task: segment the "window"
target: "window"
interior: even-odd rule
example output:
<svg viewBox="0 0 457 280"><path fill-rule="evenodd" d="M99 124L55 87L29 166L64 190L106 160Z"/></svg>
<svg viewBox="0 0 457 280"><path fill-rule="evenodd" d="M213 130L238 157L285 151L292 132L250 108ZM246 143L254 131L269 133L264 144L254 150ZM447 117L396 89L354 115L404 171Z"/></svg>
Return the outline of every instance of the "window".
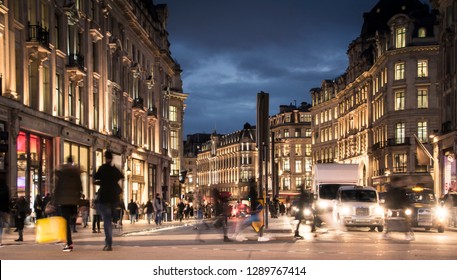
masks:
<svg viewBox="0 0 457 280"><path fill-rule="evenodd" d="M297 137L301 137L301 129L297 128L295 130L295 135L293 136Z"/></svg>
<svg viewBox="0 0 457 280"><path fill-rule="evenodd" d="M306 128L305 133L305 137L311 137L312 131L310 128Z"/></svg>
<svg viewBox="0 0 457 280"><path fill-rule="evenodd" d="M171 132L170 130L171 149L176 150L178 150L179 149L178 132L173 130Z"/></svg>
<svg viewBox="0 0 457 280"><path fill-rule="evenodd" d="M400 62L395 64L395 80L400 80L404 79L405 67L405 66L404 62Z"/></svg>
<svg viewBox="0 0 457 280"><path fill-rule="evenodd" d="M406 45L405 39L406 37L406 28L404 27L399 27L395 29L396 39L395 45L396 43L396 48L404 48Z"/></svg>
<svg viewBox="0 0 457 280"><path fill-rule="evenodd" d="M301 144L297 144L295 147L295 151L297 156L301 156L302 154L302 146Z"/></svg>
<svg viewBox="0 0 457 280"><path fill-rule="evenodd" d="M427 121L422 121L418 122L418 135L417 135L419 139L422 143L424 143L428 142L427 125Z"/></svg>
<svg viewBox="0 0 457 280"><path fill-rule="evenodd" d="M284 162L283 169L285 171L290 171L290 162L288 158L286 158L285 160L284 158Z"/></svg>
<svg viewBox="0 0 457 280"><path fill-rule="evenodd" d="M422 27L423 28L419 28L418 33L418 37L421 38L425 38L427 36L426 29Z"/></svg>
<svg viewBox="0 0 457 280"><path fill-rule="evenodd" d="M395 110L397 111L406 109L405 108L405 95L404 91L399 91L395 92Z"/></svg>
<svg viewBox="0 0 457 280"><path fill-rule="evenodd" d="M312 148L311 149L312 145L310 144L305 144L305 155L307 156L311 156Z"/></svg>
<svg viewBox="0 0 457 280"><path fill-rule="evenodd" d="M56 90L57 104L57 115L60 116L64 116L64 95L62 87L62 76L58 73L56 73L56 87L55 92Z"/></svg>
<svg viewBox="0 0 457 280"><path fill-rule="evenodd" d="M302 173L302 161L300 160L296 160L295 165L295 172L298 173Z"/></svg>
<svg viewBox="0 0 457 280"><path fill-rule="evenodd" d="M407 155L406 153L402 153L400 154L394 154L394 159L393 168L394 168L393 172L396 173L403 173L407 171Z"/></svg>
<svg viewBox="0 0 457 280"><path fill-rule="evenodd" d="M172 121L176 121L174 122L178 121L177 112L177 107L175 106L169 106L169 120Z"/></svg>
<svg viewBox="0 0 457 280"><path fill-rule="evenodd" d="M405 142L405 123L401 122L399 123L397 123L395 129L395 144L404 144Z"/></svg>
<svg viewBox="0 0 457 280"><path fill-rule="evenodd" d="M289 136L289 131L290 130L286 129L284 131L284 137L288 138Z"/></svg>
<svg viewBox="0 0 457 280"><path fill-rule="evenodd" d="M283 190L290 190L290 179L291 178L288 177L284 178Z"/></svg>
<svg viewBox="0 0 457 280"><path fill-rule="evenodd" d="M428 108L428 90L426 89L420 89L418 90L417 99L417 104L418 108Z"/></svg>
<svg viewBox="0 0 457 280"><path fill-rule="evenodd" d="M418 72L417 73L418 77L428 77L428 61L426 60L418 60L417 64L417 68Z"/></svg>
<svg viewBox="0 0 457 280"><path fill-rule="evenodd" d="M303 186L303 178L299 177L295 179L296 188L297 187L299 187Z"/></svg>

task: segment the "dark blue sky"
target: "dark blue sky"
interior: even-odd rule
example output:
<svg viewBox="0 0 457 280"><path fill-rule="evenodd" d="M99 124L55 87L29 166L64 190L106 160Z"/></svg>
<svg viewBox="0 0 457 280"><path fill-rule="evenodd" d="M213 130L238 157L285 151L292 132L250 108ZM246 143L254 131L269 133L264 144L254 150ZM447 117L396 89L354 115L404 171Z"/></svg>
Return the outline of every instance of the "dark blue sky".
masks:
<svg viewBox="0 0 457 280"><path fill-rule="evenodd" d="M309 90L314 87L320 87L322 80L335 78L344 73L348 63L346 51L350 43L359 36L363 21L363 13L368 12L374 7L378 0L223 0L154 0L155 4L167 4L169 10L168 27L172 56L181 64L184 92L189 94L184 119L184 135L198 133L210 133L215 130L224 135L241 129L247 121L254 125L256 121L256 97L258 92L262 91L270 93L270 115L277 114L280 105L293 103L310 102Z"/></svg>

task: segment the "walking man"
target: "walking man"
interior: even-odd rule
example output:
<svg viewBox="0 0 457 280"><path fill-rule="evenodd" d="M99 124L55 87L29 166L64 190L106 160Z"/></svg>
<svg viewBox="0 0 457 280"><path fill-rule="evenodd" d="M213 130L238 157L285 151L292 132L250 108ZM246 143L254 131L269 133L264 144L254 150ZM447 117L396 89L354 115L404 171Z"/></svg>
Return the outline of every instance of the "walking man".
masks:
<svg viewBox="0 0 457 280"><path fill-rule="evenodd" d="M105 245L102 251L112 251L112 221L114 212L120 201L120 195L123 191L117 182L125 177L124 176L119 169L112 165L113 154L109 151L105 151L105 163L99 167L94 177L95 183L100 185L97 198L96 206L98 211L102 217L104 225L105 241Z"/></svg>
<svg viewBox="0 0 457 280"><path fill-rule="evenodd" d="M161 225L162 221L163 203L159 193L157 193L153 203L153 205L155 213L155 221L156 225Z"/></svg>
<svg viewBox="0 0 457 280"><path fill-rule="evenodd" d="M71 252L73 248L71 229L72 220L76 219L78 206L82 192L81 170L76 166L74 165L72 157L69 156L66 163L58 170L55 172L58 178L53 197L54 197L56 205L60 206L60 214L66 219L67 239L67 243L63 250L65 252Z"/></svg>

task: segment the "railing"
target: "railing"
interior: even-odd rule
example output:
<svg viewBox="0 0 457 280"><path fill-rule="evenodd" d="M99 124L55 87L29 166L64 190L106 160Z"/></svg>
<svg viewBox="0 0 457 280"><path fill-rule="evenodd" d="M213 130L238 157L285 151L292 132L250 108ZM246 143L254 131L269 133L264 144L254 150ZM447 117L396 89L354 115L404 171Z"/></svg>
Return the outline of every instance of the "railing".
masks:
<svg viewBox="0 0 457 280"><path fill-rule="evenodd" d="M31 25L29 22L28 27L28 41L31 42L37 42L41 44L47 48L49 48L49 33L46 29L39 25Z"/></svg>
<svg viewBox="0 0 457 280"><path fill-rule="evenodd" d="M82 70L84 70L84 56L78 53L70 53L68 56L68 66L71 67L77 67Z"/></svg>
<svg viewBox="0 0 457 280"><path fill-rule="evenodd" d="M149 116L153 116L157 117L157 109L156 107L152 107L148 109L147 114Z"/></svg>
<svg viewBox="0 0 457 280"><path fill-rule="evenodd" d="M134 99L133 102L133 106L134 108L138 108L143 109L143 99L140 97L138 97Z"/></svg>
<svg viewBox="0 0 457 280"><path fill-rule="evenodd" d="M452 126L451 121L447 121L447 122L442 123L442 133L444 134L452 131Z"/></svg>
<svg viewBox="0 0 457 280"><path fill-rule="evenodd" d="M387 141L387 145L389 146L406 145L410 145L410 138L408 137L404 137L406 138L389 138Z"/></svg>

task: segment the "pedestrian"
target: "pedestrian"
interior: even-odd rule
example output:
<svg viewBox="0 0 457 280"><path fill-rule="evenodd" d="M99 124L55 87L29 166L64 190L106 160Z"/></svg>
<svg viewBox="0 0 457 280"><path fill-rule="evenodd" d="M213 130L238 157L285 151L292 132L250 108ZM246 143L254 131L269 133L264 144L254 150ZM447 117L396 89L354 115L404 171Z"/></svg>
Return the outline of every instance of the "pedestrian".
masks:
<svg viewBox="0 0 457 280"><path fill-rule="evenodd" d="M177 213L179 221L182 222L184 215L185 204L184 203L182 199L180 199L180 201L177 206Z"/></svg>
<svg viewBox="0 0 457 280"><path fill-rule="evenodd" d="M163 207L162 199L160 198L160 194L156 192L156 196L153 203L153 206L155 214L155 224L157 225L161 225L162 223L162 213L164 208Z"/></svg>
<svg viewBox="0 0 457 280"><path fill-rule="evenodd" d="M122 229L122 227L123 223L122 223L124 215L124 214L126 211L126 209L125 204L123 199L122 198L120 199L119 210L118 208L119 212L119 224Z"/></svg>
<svg viewBox="0 0 457 280"><path fill-rule="evenodd" d="M303 239L304 237L299 234L299 229L301 224L304 217L304 211L307 206L311 209L313 209L312 205L313 203L313 195L308 191L306 191L302 189L300 189L300 195L297 207L298 207L298 209L295 214L295 220L297 220L297 223L294 235L295 238L299 239ZM314 226L314 220L313 222L313 228Z"/></svg>
<svg viewBox="0 0 457 280"><path fill-rule="evenodd" d="M281 216L284 216L285 212L286 212L286 208L283 202L281 202L279 207Z"/></svg>
<svg viewBox="0 0 457 280"><path fill-rule="evenodd" d="M232 241L228 236L228 219L229 211L228 196L227 194L223 195L217 189L213 189L213 197L215 201L215 206L214 210L215 212L216 220L213 225L217 228L222 228L223 232L223 241L226 242L232 242Z"/></svg>
<svg viewBox="0 0 457 280"><path fill-rule="evenodd" d="M17 242L22 242L23 240L23 232L25 223L25 219L29 210L28 204L24 196L20 196L22 197L19 197L16 204L15 205L15 211L16 209L15 216L15 220L18 233L18 239L14 240Z"/></svg>
<svg viewBox="0 0 457 280"><path fill-rule="evenodd" d="M262 212L263 208L262 204L257 200L257 191L255 187L251 185L249 193L249 199L251 203L250 207L251 211L250 210L250 215L243 219L242 220L241 216L237 223L235 233L235 240L241 242L247 240L242 234L246 228L250 227L255 222L259 222L261 219Z"/></svg>
<svg viewBox="0 0 457 280"><path fill-rule="evenodd" d="M50 193L46 193L45 197L43 198L42 211L42 216L44 217L48 217L53 215L55 214L46 214L46 212L45 212L47 204L52 200Z"/></svg>
<svg viewBox="0 0 457 280"><path fill-rule="evenodd" d="M78 207L82 192L81 170L75 165L71 156L69 156L66 163L62 165L60 169L56 171L57 181L53 195L56 204L60 209L61 216L65 218L67 224L66 228L67 230L67 243L63 250L65 252L69 252L73 250L73 246L71 230L75 225ZM74 227L72 231L76 231Z"/></svg>
<svg viewBox="0 0 457 280"><path fill-rule="evenodd" d="M404 213L411 205L406 192L405 187L387 185L386 188L387 190L385 200L385 205L386 209L391 210L399 210ZM410 218L406 215L402 215L402 219L392 219L388 218L386 221L386 225L385 230L382 236L383 238L388 239L390 238L390 232L396 227L400 228L405 234L405 240L411 241L415 239L413 231L411 227L411 223ZM402 225L393 223L397 221L402 222Z"/></svg>
<svg viewBox="0 0 457 280"><path fill-rule="evenodd" d="M95 182L100 185L98 192L96 205L98 210L102 217L104 225L105 241L105 245L102 251L112 251L112 222L113 214L116 208L120 203L120 195L123 191L117 182L125 177L118 168L112 165L113 154L109 151L106 151L104 155L105 157L105 163L101 165L94 176Z"/></svg>
<svg viewBox="0 0 457 280"><path fill-rule="evenodd" d="M3 246L3 240L2 242L3 232L3 226L6 221L5 221L8 217L10 211L9 202L10 201L9 196L9 190L7 184L6 178L6 174L4 173L0 173L0 246Z"/></svg>
<svg viewBox="0 0 457 280"><path fill-rule="evenodd" d="M153 205L151 199L149 199L145 206L146 213L147 217L148 224L150 224L152 219L152 214L153 216L154 210Z"/></svg>
<svg viewBox="0 0 457 280"><path fill-rule="evenodd" d="M131 199L130 203L128 204L127 208L129 212L130 218L130 224L134 224L137 219L138 207L138 205Z"/></svg>
<svg viewBox="0 0 457 280"><path fill-rule="evenodd" d="M43 212L42 207L43 203L43 199L41 194L37 194L34 201L34 211L36 216L36 220L43 218Z"/></svg>
<svg viewBox="0 0 457 280"><path fill-rule="evenodd" d="M100 233L100 219L101 219L100 215L97 210L95 203L95 202L97 199L98 192L96 192L95 195L94 199L92 199L91 204L91 208L93 212L92 225L92 233ZM97 227L97 232L96 230Z"/></svg>
<svg viewBox="0 0 457 280"><path fill-rule="evenodd" d="M81 213L83 227L85 228L88 226L89 216L90 203L89 200L87 200L84 194L83 194L79 204L79 209L80 215Z"/></svg>

